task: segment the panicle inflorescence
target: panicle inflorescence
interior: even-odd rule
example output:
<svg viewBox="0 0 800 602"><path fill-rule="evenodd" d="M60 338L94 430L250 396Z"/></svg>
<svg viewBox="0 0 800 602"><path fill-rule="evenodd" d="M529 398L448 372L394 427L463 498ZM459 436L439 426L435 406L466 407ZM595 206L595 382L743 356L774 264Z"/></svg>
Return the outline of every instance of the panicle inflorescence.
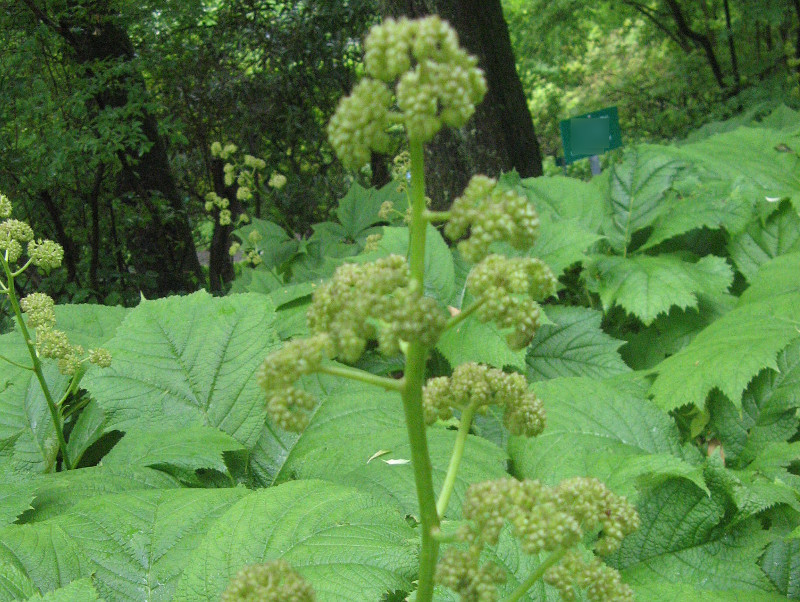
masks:
<svg viewBox="0 0 800 602"><path fill-rule="evenodd" d="M365 41L365 68L370 77L362 80L348 97L342 99L328 129L332 146L347 168L357 169L369 162L371 150L386 153L392 144L386 130L395 123L404 123L409 138L424 142L429 141L443 125L460 127L464 125L486 93L487 86L483 73L477 66L477 59L467 54L459 45L457 35L450 26L436 15L420 19L388 19L372 28ZM397 109L393 109L393 91Z"/></svg>
<svg viewBox="0 0 800 602"><path fill-rule="evenodd" d="M497 405L505 408L504 423L513 435L535 436L541 433L545 425L545 412L541 400L528 387L524 376L517 373L506 373L501 370L474 363L466 363L457 367L451 377L438 377L429 380L423 389L423 406L426 422L431 425L437 418L448 419L453 415L453 409L463 410L470 406L477 410L483 409L489 405Z"/></svg>
<svg viewBox="0 0 800 602"><path fill-rule="evenodd" d="M316 599L313 588L282 558L265 563L250 565L242 568L231 581L221 598L221 602L312 602Z"/></svg>
<svg viewBox="0 0 800 602"><path fill-rule="evenodd" d="M476 263L488 254L491 243L503 240L516 249L525 249L532 246L538 236L539 226L538 214L532 204L525 198L512 190L499 187L494 179L481 175L477 175L472 177L463 194L454 201L450 210L450 217L444 229L445 234L452 240L456 240L468 233L469 237L458 243L458 248L463 257L471 263Z"/></svg>
<svg viewBox="0 0 800 602"><path fill-rule="evenodd" d="M39 268L46 274L61 265L64 254L63 248L58 244L53 241L40 239L36 240L31 240L28 244L28 254L33 264Z"/></svg>
<svg viewBox="0 0 800 602"><path fill-rule="evenodd" d="M12 209L12 205L9 198L5 194L0 193L0 219L4 219L10 217Z"/></svg>
<svg viewBox="0 0 800 602"><path fill-rule="evenodd" d="M484 545L495 545L505 524L510 524L523 552L532 555L569 549L582 541L585 535L600 532L594 547L596 553L606 554L618 549L623 537L639 527L638 514L627 500L612 493L598 479L575 477L551 488L537 481L508 478L474 484L468 489L462 508L463 516L467 522L459 531L459 538L468 545L468 553L454 546L447 550L440 564L447 570L437 573L440 582L460 593L459 584L469 584L478 579L485 565L480 565L480 553ZM549 582L559 588L566 599L571 599L573 583L586 590L589 599L607 602L633 599L627 596L630 591L620 580L619 573L596 558L586 564L575 554L568 553L560 563L547 571Z"/></svg>
<svg viewBox="0 0 800 602"><path fill-rule="evenodd" d="M529 345L540 325L540 305L535 301L543 299L555 293L556 279L548 266L538 259L529 257L509 258L498 255L489 255L474 267L467 279L467 289L481 304L476 314L482 322L493 321L503 328L513 328L506 341L512 349L521 349Z"/></svg>

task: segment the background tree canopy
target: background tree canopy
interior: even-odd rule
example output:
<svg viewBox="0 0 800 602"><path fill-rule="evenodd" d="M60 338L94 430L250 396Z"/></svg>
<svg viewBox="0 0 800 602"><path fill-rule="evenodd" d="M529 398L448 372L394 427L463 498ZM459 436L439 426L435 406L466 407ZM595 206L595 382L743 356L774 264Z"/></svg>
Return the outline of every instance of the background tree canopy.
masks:
<svg viewBox="0 0 800 602"><path fill-rule="evenodd" d="M375 157L371 171L348 175L331 153L324 128L340 97L349 91L360 69L361 41L368 27L384 15L438 12L451 20L494 76L493 104L458 136L441 146L453 161L431 162L441 204L460 194L460 165L498 172L515 168L524 175L535 175L554 168L553 159L559 154L558 119L610 105L618 105L626 141L678 139L701 124L740 114L765 113L781 102L797 106L800 71L800 4L795 0L508 0L486 3L486 14L503 15L505 22L469 22L461 4L444 0L417 2L365 0L280 2L267 0L148 0L134 3L111 0L0 0L0 30L4 44L0 67L0 188L37 230L64 245L66 270L19 286L44 288L63 300L129 304L140 298L205 288L221 292L235 275L230 255L231 231L251 217L270 219L303 241L315 223L324 221L353 181L385 183L392 157ZM506 25L518 74L498 76L502 51L502 25ZM521 89L531 115L510 100L515 86ZM513 159L532 120L524 162ZM496 117L513 110L519 127ZM213 154L215 141L231 150Z"/></svg>

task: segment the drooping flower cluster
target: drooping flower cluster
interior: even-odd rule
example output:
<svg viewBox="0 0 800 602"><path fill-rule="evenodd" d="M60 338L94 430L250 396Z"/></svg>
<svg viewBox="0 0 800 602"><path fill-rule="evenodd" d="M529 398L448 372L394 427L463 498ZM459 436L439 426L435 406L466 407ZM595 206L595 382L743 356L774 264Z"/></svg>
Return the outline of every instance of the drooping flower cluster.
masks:
<svg viewBox="0 0 800 602"><path fill-rule="evenodd" d="M316 599L314 591L310 584L294 571L289 563L282 559L251 565L242 568L231 581L221 598L221 602L312 602Z"/></svg>
<svg viewBox="0 0 800 602"><path fill-rule="evenodd" d="M448 419L453 415L453 409L463 410L470 406L478 410L491 405L497 405L505 408L504 423L512 434L530 437L541 433L545 425L545 412L541 401L528 387L524 376L516 373L506 373L497 369L474 363L468 363L458 366L454 371L452 377L438 377L429 380L423 390L423 406L426 422L431 425L437 418Z"/></svg>
<svg viewBox="0 0 800 602"><path fill-rule="evenodd" d="M34 232L27 223L10 217L12 210L12 204L6 195L0 194L0 219L4 219L0 224L0 254L9 266L16 264L20 259L23 253L23 245L27 245L27 253L31 264L37 266L42 272L47 273L61 265L64 253L63 248L58 244L50 240L34 239Z"/></svg>
<svg viewBox="0 0 800 602"><path fill-rule="evenodd" d="M526 249L532 246L538 236L539 228L539 219L536 210L528 200L512 190L499 187L496 180L482 175L477 175L472 177L463 194L454 201L450 210L450 218L444 229L445 234L452 240L457 240L469 232L469 237L458 243L458 248L462 256L471 263L477 263L488 254L491 243L503 240L518 249Z"/></svg>
<svg viewBox="0 0 800 602"><path fill-rule="evenodd" d="M584 590L589 601L634 602L633 592L630 587L623 583L619 572L604 563L597 557L587 562L575 551L569 551L557 565L548 569L544 576L544 581L558 589L562 599L566 601L576 600L576 586Z"/></svg>
<svg viewBox="0 0 800 602"><path fill-rule="evenodd" d="M490 593L475 598L476 582L488 591L496 581L485 577L495 575L480 563L483 546L496 544L504 525L509 524L523 551L530 555L569 549L583 540L586 535L599 533L593 548L596 553L605 555L617 549L623 538L639 527L639 517L632 505L625 499L614 494L597 479L577 477L564 481L554 488L548 487L537 481L508 478L474 484L468 489L463 506L463 516L469 522L459 530L459 538L468 546L466 550L453 546L446 551L437 569L437 581L460 593L466 586L473 600L494 600ZM569 554L549 572L551 582L566 591L575 583L586 589L590 599L607 602L632 599L632 592L620 580L618 572L597 560L587 563L577 562L578 556Z"/></svg>
<svg viewBox="0 0 800 602"><path fill-rule="evenodd" d="M514 330L507 336L507 342L510 348L518 350L530 344L540 324L540 307L536 300L541 300L555 293L556 279L549 267L539 259L530 257L510 258L498 255L489 255L474 267L467 279L467 290L481 303L477 315L482 322L492 321L502 328L510 328Z"/></svg>
<svg viewBox="0 0 800 602"><path fill-rule="evenodd" d="M35 346L40 357L58 360L59 371L63 374L71 376L77 373L86 360L103 368L111 365L111 355L105 348L99 348L90 350L87 356L83 346L70 344L67 335L63 331L55 329L56 320L53 299L44 293L35 292L19 300L21 308L28 318L27 322L29 327L35 329L36 335Z"/></svg>
<svg viewBox="0 0 800 602"><path fill-rule="evenodd" d="M346 362L354 362L361 356L369 340L377 340L382 353L389 355L399 352L401 341L422 343L427 346L435 345L446 323L446 318L434 299L423 296L422 292L411 285L409 267L405 257L391 254L374 262L361 264L345 264L337 269L331 280L316 290L308 314L308 324L312 332L329 334L333 346L334 356Z"/></svg>
<svg viewBox="0 0 800 602"><path fill-rule="evenodd" d="M329 125L329 137L336 153L347 168L358 169L369 161L371 151L388 153L392 143L387 129L395 123L403 123L410 138L422 142L429 141L443 125L460 127L464 125L486 93L487 86L483 73L477 66L477 60L460 48L455 31L436 15L420 19L388 19L372 28L365 41L365 67L369 76L356 85L350 96L343 98ZM393 109L393 94L398 110Z"/></svg>

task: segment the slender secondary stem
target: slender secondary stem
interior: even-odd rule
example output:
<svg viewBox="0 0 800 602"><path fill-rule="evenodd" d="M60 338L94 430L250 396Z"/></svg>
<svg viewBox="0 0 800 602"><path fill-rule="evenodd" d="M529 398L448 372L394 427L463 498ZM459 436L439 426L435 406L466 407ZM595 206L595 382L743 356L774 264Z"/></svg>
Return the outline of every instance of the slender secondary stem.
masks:
<svg viewBox="0 0 800 602"><path fill-rule="evenodd" d="M5 260L0 256L0 262L6 275L9 301L33 363L33 369L42 390L49 409L56 433L65 468L69 470L73 467L68 456L66 440L64 436L60 413L58 408L52 397L50 390L43 375L42 366L35 349L29 332L22 316L22 312L16 297L14 286L14 276Z"/></svg>
<svg viewBox="0 0 800 602"><path fill-rule="evenodd" d="M34 371L33 367L24 365L16 362L0 354L0 360L2 360L8 363L23 369Z"/></svg>
<svg viewBox="0 0 800 602"><path fill-rule="evenodd" d="M472 422L476 408L472 403L463 410L460 420L459 428L442 489L437 504L437 512L440 518L444 515L454 488L457 474L463 455L467 438Z"/></svg>
<svg viewBox="0 0 800 602"><path fill-rule="evenodd" d="M451 215L450 211L434 211L426 210L423 212L423 216L426 221L430 223L437 223L444 222L450 219Z"/></svg>
<svg viewBox="0 0 800 602"><path fill-rule="evenodd" d="M433 580L438 554L439 543L433 536L434 530L438 530L439 522L432 479L432 471L425 429L424 415L422 407L422 393L428 349L419 342L411 342L408 347L402 397L406 424L411 448L411 457L420 512L421 544L417 596L417 602L431 602L433 594ZM424 159L422 142L411 139L410 144L411 166L411 213L409 259L411 286L423 291L426 223L423 216L425 208L424 183Z"/></svg>
<svg viewBox="0 0 800 602"><path fill-rule="evenodd" d="M485 298L475 302L466 309L451 317L448 321L445 327L446 331L456 326L470 316L485 303Z"/></svg>
<svg viewBox="0 0 800 602"><path fill-rule="evenodd" d="M566 548L552 553L545 561L541 563L538 568L522 582L511 594L506 600L506 602L515 602L523 597L530 589L544 574L548 569L559 562L567 552L569 548Z"/></svg>
<svg viewBox="0 0 800 602"><path fill-rule="evenodd" d="M375 375L368 372L347 366L341 366L328 364L320 366L317 371L326 374L350 379L381 387L387 390L402 391L404 386L404 381Z"/></svg>

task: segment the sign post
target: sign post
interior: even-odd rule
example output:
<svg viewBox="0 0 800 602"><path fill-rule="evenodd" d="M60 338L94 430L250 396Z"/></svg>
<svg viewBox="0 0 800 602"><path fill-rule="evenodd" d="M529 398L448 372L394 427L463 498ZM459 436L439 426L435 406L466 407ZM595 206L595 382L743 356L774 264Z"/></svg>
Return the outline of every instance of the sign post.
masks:
<svg viewBox="0 0 800 602"><path fill-rule="evenodd" d="M621 133L617 107L610 107L601 110L577 116L560 122L560 129L564 152L564 166L568 165L580 159L589 157L592 174L596 175L600 173L599 155L605 152L622 146Z"/></svg>

